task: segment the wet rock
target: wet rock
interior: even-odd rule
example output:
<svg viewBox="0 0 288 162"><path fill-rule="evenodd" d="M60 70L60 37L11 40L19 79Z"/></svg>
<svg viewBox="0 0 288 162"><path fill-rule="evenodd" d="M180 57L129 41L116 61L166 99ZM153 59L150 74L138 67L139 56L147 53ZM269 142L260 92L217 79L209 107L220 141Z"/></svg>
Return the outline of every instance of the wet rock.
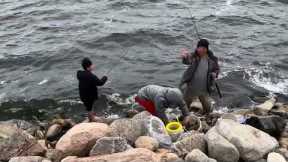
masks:
<svg viewBox="0 0 288 162"><path fill-rule="evenodd" d="M280 139L279 137L279 142L281 147L284 148L288 149L288 125L286 121L286 125L282 133L281 134Z"/></svg>
<svg viewBox="0 0 288 162"><path fill-rule="evenodd" d="M189 153L190 152L195 149L198 149L202 151L202 152L206 152L206 143L205 138L203 133L194 133L196 134L192 134L192 135L182 139L183 140L178 141L174 143L173 142L172 148L177 154L178 156L182 157Z"/></svg>
<svg viewBox="0 0 288 162"><path fill-rule="evenodd" d="M286 162L285 158L280 154L278 153L273 152L268 154L267 162Z"/></svg>
<svg viewBox="0 0 288 162"><path fill-rule="evenodd" d="M279 146L279 145L276 139L272 137L268 134L262 131L248 125L246 125L240 124L232 120L226 119L219 119L216 125L216 128L217 132L235 146L239 152L242 159L248 161L255 161L261 159L265 155Z"/></svg>
<svg viewBox="0 0 288 162"><path fill-rule="evenodd" d="M65 155L69 155L84 156L89 154L89 152L98 139L107 136L111 134L111 130L107 124L99 123L81 123L76 125L72 128L63 136L60 139L57 143L55 148L58 150L62 151Z"/></svg>
<svg viewBox="0 0 288 162"><path fill-rule="evenodd" d="M270 112L272 114L280 116L287 119L288 117L288 105L285 105L277 106L277 108L275 104L275 109L274 107Z"/></svg>
<svg viewBox="0 0 288 162"><path fill-rule="evenodd" d="M60 162L65 156L65 155L62 151L54 149L48 149L46 152L45 157L46 157L52 161L55 162Z"/></svg>
<svg viewBox="0 0 288 162"><path fill-rule="evenodd" d="M207 124L212 127L214 126L219 118L221 118L222 114L218 113L211 113L207 115L205 119Z"/></svg>
<svg viewBox="0 0 288 162"><path fill-rule="evenodd" d="M112 162L159 162L159 159L155 153L149 150L141 148L136 148L138 149L131 149L124 152L106 155L89 157L81 158L71 157L63 159L62 162L105 162L103 161Z"/></svg>
<svg viewBox="0 0 288 162"><path fill-rule="evenodd" d="M215 127L211 129L210 129L205 136L206 142L207 140L208 149L208 153L209 157L216 159L217 161L224 162L238 162L239 158L239 153L236 147L228 141L218 133Z"/></svg>
<svg viewBox="0 0 288 162"><path fill-rule="evenodd" d="M52 125L48 128L46 133L45 136L47 143L45 144L49 147L52 146L50 147L54 148L56 143L62 136L63 134L64 136L64 132L62 132L62 126L59 124L54 124ZM57 141L55 142L53 144L53 141ZM49 146L48 144L49 142Z"/></svg>
<svg viewBox="0 0 288 162"><path fill-rule="evenodd" d="M189 131L192 130L200 130L202 128L200 119L196 116L192 114L184 118L183 123L182 121L182 125L186 128L185 129Z"/></svg>
<svg viewBox="0 0 288 162"><path fill-rule="evenodd" d="M214 159L209 158L207 155L206 155L200 150L199 149L195 149L191 151L185 158L185 162L218 162Z"/></svg>
<svg viewBox="0 0 288 162"><path fill-rule="evenodd" d="M159 144L157 140L151 137L147 136L141 136L136 140L135 144L136 148L145 148L150 150L153 151L157 150L159 146Z"/></svg>
<svg viewBox="0 0 288 162"><path fill-rule="evenodd" d="M104 137L99 139L98 139L96 143L91 150L89 155L91 156L95 156L109 154L123 152L127 150L133 148L127 143L126 139L125 139L121 137Z"/></svg>
<svg viewBox="0 0 288 162"><path fill-rule="evenodd" d="M45 151L34 137L27 133L22 130L8 124L0 124L0 160L6 161L10 159L11 157L22 156L28 156L43 155Z"/></svg>
<svg viewBox="0 0 288 162"><path fill-rule="evenodd" d="M23 120L13 119L12 120L4 121L0 122L0 124L4 124L8 125L21 129L29 134L33 136L35 136L36 131L40 128L28 122Z"/></svg>
<svg viewBox="0 0 288 162"><path fill-rule="evenodd" d="M276 100L275 98L272 98L268 100L261 104L256 106L255 109L255 114L260 115L267 115L270 110L274 107Z"/></svg>
<svg viewBox="0 0 288 162"><path fill-rule="evenodd" d="M9 162L52 162L51 160L38 156L24 156L22 157L14 157L9 160Z"/></svg>
<svg viewBox="0 0 288 162"><path fill-rule="evenodd" d="M55 148L55 146L58 140L71 128L76 124L70 119L54 119L51 123L47 130L45 134L46 146L49 148Z"/></svg>
<svg viewBox="0 0 288 162"><path fill-rule="evenodd" d="M284 129L286 124L284 119L278 116L252 116L246 120L246 124L253 126L253 127L261 130L276 138L280 138L279 137Z"/></svg>

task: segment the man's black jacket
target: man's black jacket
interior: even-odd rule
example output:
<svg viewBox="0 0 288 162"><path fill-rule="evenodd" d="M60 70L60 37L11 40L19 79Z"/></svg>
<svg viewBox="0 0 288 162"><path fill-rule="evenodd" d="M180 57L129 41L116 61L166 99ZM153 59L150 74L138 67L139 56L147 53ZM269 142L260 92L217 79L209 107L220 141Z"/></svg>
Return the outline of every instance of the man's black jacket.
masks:
<svg viewBox="0 0 288 162"><path fill-rule="evenodd" d="M98 90L97 86L103 86L107 80L107 77L105 76L100 79L95 75L91 72L86 70L84 71L78 71L77 74L77 78L79 81L79 90L80 98L83 102L88 101L94 100L98 99Z"/></svg>

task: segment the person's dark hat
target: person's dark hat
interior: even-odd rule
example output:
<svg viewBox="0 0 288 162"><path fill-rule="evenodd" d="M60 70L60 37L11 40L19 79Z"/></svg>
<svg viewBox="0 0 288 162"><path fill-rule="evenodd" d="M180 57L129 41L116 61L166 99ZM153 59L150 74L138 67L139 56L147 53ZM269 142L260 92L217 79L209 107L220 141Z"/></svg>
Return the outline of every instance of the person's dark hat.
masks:
<svg viewBox="0 0 288 162"><path fill-rule="evenodd" d="M198 41L197 48L200 47L204 47L208 49L209 49L209 43L207 39L201 39Z"/></svg>
<svg viewBox="0 0 288 162"><path fill-rule="evenodd" d="M81 64L84 70L88 70L86 69L88 68L92 65L92 61L88 58L87 57L83 59Z"/></svg>

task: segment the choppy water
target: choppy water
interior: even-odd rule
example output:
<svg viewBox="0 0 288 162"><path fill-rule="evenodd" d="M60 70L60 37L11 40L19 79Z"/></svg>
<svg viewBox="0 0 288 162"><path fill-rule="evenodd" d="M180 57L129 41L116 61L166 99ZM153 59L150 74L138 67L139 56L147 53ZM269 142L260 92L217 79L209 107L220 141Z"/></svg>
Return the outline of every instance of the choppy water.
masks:
<svg viewBox="0 0 288 162"><path fill-rule="evenodd" d="M179 59L178 54L181 48L194 48L197 41L191 17L187 8L189 7L198 26L201 37L208 38L211 42L211 48L220 59L221 71L221 78L219 82L225 98L217 103L224 107L239 107L252 105L254 96L266 96L270 94L277 94L282 100L287 101L288 89L288 1L284 0L173 0L34 0L0 0L0 100L2 104L0 111L0 119L15 118L26 118L30 119L34 116L58 112L58 108L64 107L68 111L74 114L83 108L78 103L77 81L74 75L80 67L80 60L85 56L90 57L96 65L96 74L102 76L111 66L117 66L108 76L110 81L102 90L103 94L109 94L117 92L126 96L132 95L141 87L150 83L173 86L177 86L180 78L185 68ZM123 59L119 59L127 48L128 52Z"/></svg>

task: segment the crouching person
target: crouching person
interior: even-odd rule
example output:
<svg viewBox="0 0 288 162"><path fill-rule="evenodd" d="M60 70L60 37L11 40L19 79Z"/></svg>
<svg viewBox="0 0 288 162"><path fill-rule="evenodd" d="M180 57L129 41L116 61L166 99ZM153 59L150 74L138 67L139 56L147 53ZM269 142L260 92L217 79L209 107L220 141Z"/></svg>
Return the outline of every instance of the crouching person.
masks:
<svg viewBox="0 0 288 162"><path fill-rule="evenodd" d="M189 112L183 99L183 96L180 90L176 88L164 87L156 85L149 85L144 87L139 90L137 96L135 97L135 101L153 115L157 116L158 117L166 124L169 122L165 112L167 108L177 108L177 107L181 110L183 117L189 116Z"/></svg>

